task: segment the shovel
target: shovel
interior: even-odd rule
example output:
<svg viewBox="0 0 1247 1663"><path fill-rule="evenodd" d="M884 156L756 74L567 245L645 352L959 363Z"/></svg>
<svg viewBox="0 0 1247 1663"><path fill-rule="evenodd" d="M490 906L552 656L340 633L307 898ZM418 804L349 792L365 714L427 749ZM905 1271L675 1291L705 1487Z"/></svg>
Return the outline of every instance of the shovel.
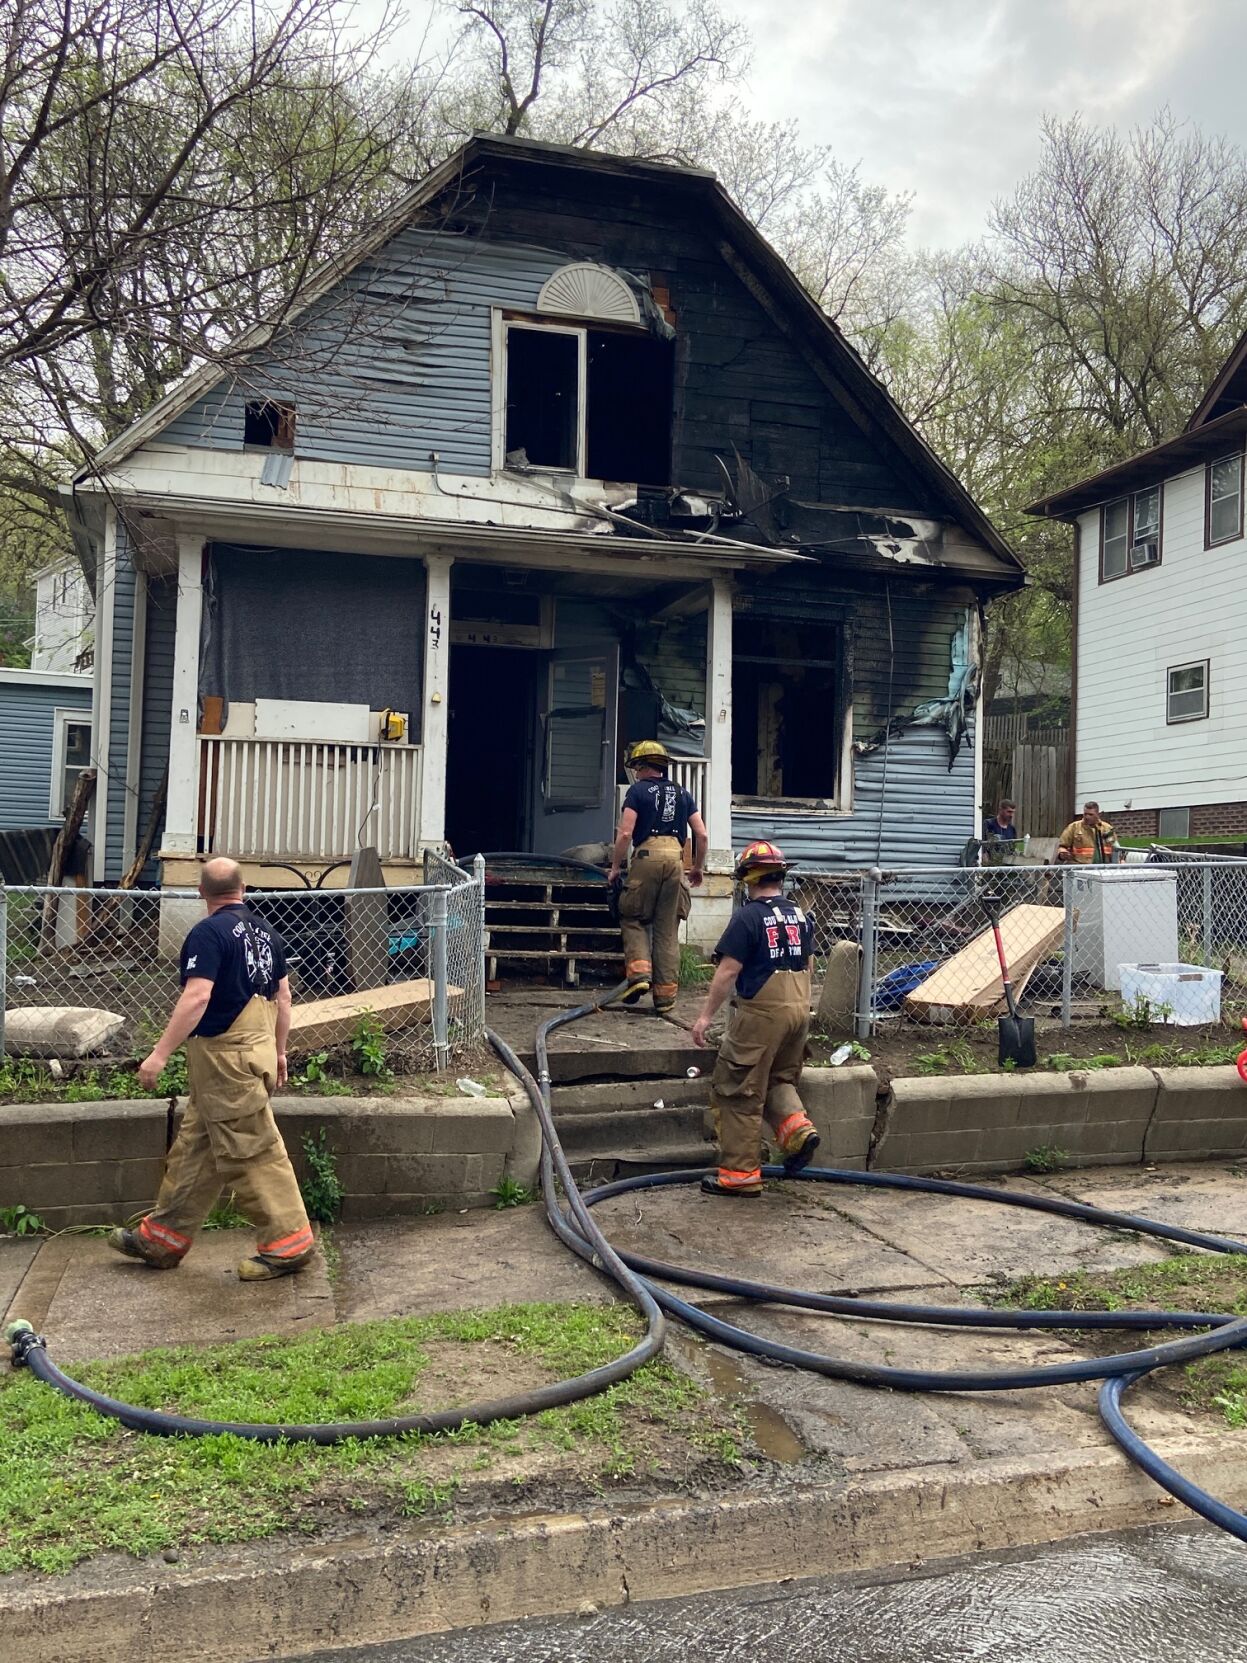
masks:
<svg viewBox="0 0 1247 1663"><path fill-rule="evenodd" d="M1037 1061L1033 1018L1019 1015L1009 974L1000 927L1001 897L989 894L981 896L981 903L991 925L1002 976L1004 994L1007 1002L1009 1014L998 1017L998 1061L1002 1067L1009 1061L1016 1067L1033 1067Z"/></svg>

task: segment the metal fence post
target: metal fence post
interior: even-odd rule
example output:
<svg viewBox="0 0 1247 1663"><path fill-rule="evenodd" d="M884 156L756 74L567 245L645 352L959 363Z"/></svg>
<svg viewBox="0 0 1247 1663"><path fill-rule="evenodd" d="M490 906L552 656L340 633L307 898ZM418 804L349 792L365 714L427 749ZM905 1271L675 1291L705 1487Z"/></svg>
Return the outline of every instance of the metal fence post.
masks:
<svg viewBox="0 0 1247 1663"><path fill-rule="evenodd" d="M474 1006L477 1016L476 1032L471 1036L475 1040L482 1038L485 1025L485 955L486 943L485 902L486 898L485 885L486 865L484 855L479 853L474 857L472 869L476 886L477 922L476 952L473 969L478 981Z"/></svg>
<svg viewBox="0 0 1247 1663"><path fill-rule="evenodd" d="M7 982L7 942L8 900L6 886L0 881L0 1067L3 1067Z"/></svg>
<svg viewBox="0 0 1247 1663"><path fill-rule="evenodd" d="M438 1071L445 1069L449 1062L448 1009L448 895L445 887L440 887L431 894L431 909L433 997L432 1004L434 1055L435 1066Z"/></svg>
<svg viewBox="0 0 1247 1663"><path fill-rule="evenodd" d="M1072 1025L1072 995L1074 942L1073 869L1067 865L1062 873L1064 917L1062 961L1061 1024L1067 1031Z"/></svg>
<svg viewBox="0 0 1247 1663"><path fill-rule="evenodd" d="M876 868L863 875L862 892L861 948L856 1019L856 1036L858 1040L866 1040L872 1035L874 1024L873 999L877 945L879 879L883 876Z"/></svg>
<svg viewBox="0 0 1247 1663"><path fill-rule="evenodd" d="M1203 939L1203 962L1206 967L1210 967L1212 963L1212 867L1210 863L1205 863L1202 873L1202 917Z"/></svg>

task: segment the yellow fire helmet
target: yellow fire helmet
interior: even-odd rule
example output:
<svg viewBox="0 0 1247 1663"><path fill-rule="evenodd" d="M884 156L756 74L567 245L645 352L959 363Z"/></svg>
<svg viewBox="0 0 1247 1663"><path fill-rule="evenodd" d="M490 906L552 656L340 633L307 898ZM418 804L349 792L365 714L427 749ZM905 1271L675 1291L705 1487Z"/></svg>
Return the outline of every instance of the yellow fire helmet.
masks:
<svg viewBox="0 0 1247 1663"><path fill-rule="evenodd" d="M627 752L625 765L630 768L636 768L642 766L668 766L672 759L661 742L654 740L642 740L633 743Z"/></svg>
<svg viewBox="0 0 1247 1663"><path fill-rule="evenodd" d="M790 869L782 850L772 842L761 840L750 843L743 851L737 861L734 871L734 877L747 885L752 885L770 878L781 877Z"/></svg>

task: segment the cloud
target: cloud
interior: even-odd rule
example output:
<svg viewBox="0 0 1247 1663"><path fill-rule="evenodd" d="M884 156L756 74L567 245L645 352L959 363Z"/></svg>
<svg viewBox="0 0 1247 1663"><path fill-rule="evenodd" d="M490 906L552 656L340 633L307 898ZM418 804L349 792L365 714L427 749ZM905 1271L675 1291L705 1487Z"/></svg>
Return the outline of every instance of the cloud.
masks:
<svg viewBox="0 0 1247 1663"><path fill-rule="evenodd" d="M798 117L806 138L829 143L842 161L861 161L863 178L914 194L914 240L952 245L982 232L993 199L1007 193L1038 158L1040 119L1083 112L1091 121L1127 126L1146 121L1166 102L1177 115L1247 143L1247 108L1241 99L1242 48L1247 45L1247 11L1212 0L828 0L804 9L779 0L727 0L727 8L750 26L756 43L748 97L757 114Z"/></svg>

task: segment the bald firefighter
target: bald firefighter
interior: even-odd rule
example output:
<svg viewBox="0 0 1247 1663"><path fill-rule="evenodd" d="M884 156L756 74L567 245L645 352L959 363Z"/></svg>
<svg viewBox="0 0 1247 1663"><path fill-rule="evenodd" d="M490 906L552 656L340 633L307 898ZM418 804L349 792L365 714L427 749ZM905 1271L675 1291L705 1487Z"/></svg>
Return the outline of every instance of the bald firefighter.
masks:
<svg viewBox="0 0 1247 1663"><path fill-rule="evenodd" d="M787 1173L796 1173L808 1164L821 1141L797 1094L809 1033L813 926L800 907L783 895L783 880L788 868L781 850L771 842L750 843L739 858L734 874L745 890L745 902L735 911L714 953L717 969L691 1034L696 1045L705 1048L708 1027L723 1003L731 997L731 1014L712 1077L711 1101L720 1148L719 1170L702 1178L701 1188L709 1193L750 1198L762 1194L763 1123L769 1127Z"/></svg>
<svg viewBox="0 0 1247 1663"><path fill-rule="evenodd" d="M678 928L691 900L684 882L683 848L691 831L693 844L688 883L695 887L702 883L709 836L692 794L667 778L672 759L659 741L640 741L631 746L625 763L633 781L626 795L614 846L609 882L618 883L630 845L632 850L627 879L619 899L619 915L625 950L626 976L634 986L624 1001L633 1004L651 986L655 1011L662 1015L674 1008L678 989L679 957Z"/></svg>
<svg viewBox="0 0 1247 1663"><path fill-rule="evenodd" d="M204 864L199 889L208 914L187 935L179 957L183 992L159 1041L139 1068L139 1080L150 1090L175 1050L185 1041L189 1092L181 1127L170 1149L155 1205L134 1230L115 1229L109 1239L115 1250L159 1269L175 1268L191 1248L195 1234L223 1190L229 1190L257 1232L257 1253L239 1263L238 1274L245 1281L267 1280L300 1270L313 1256L315 1243L294 1172L272 1113L270 1093L287 1082L286 1042L290 1021L291 996L283 943L278 935L245 905L241 870L234 861L218 857Z"/></svg>

